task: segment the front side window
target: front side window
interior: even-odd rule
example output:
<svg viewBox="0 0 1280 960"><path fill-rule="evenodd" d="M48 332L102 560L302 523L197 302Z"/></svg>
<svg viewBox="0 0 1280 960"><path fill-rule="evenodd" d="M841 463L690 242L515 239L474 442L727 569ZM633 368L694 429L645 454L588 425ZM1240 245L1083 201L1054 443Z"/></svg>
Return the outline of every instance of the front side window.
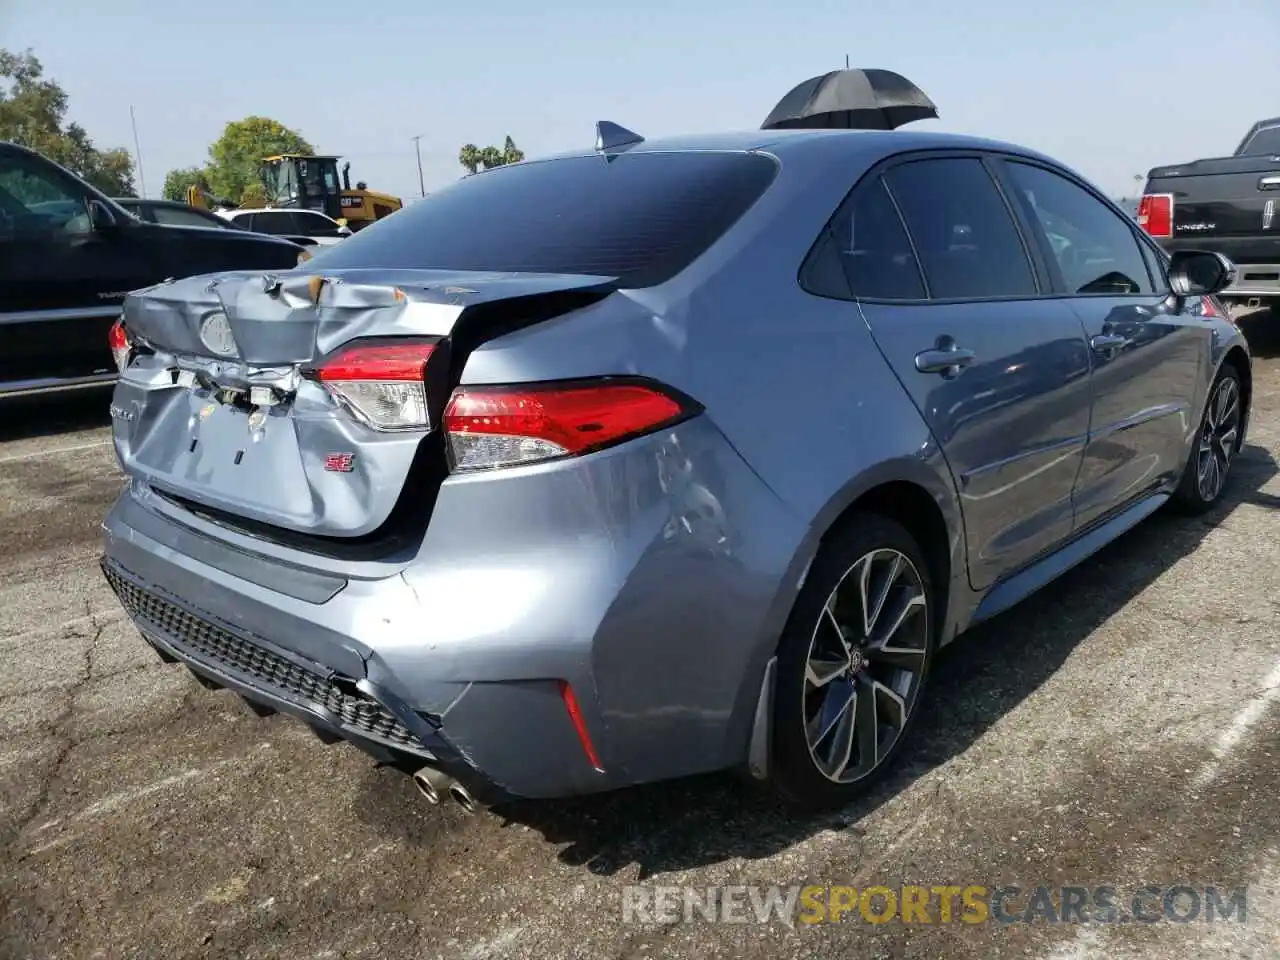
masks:
<svg viewBox="0 0 1280 960"><path fill-rule="evenodd" d="M933 299L971 299L1032 297L1038 293L1034 272L1008 207L982 161L975 158L943 158L909 161L890 170L884 177L908 229Z"/></svg>
<svg viewBox="0 0 1280 960"><path fill-rule="evenodd" d="M91 228L88 212L87 196L54 169L26 153L0 153L0 236L14 238L86 234Z"/></svg>
<svg viewBox="0 0 1280 960"><path fill-rule="evenodd" d="M1154 293L1145 261L1132 225L1085 189L1063 176L1038 166L1020 162L1007 162L1010 176L1035 220L1041 227L1061 274L1066 291L1070 294L1116 296Z"/></svg>
<svg viewBox="0 0 1280 960"><path fill-rule="evenodd" d="M291 216L287 211L270 211L253 214L252 229L256 232L278 235L289 234L295 232Z"/></svg>
<svg viewBox="0 0 1280 960"><path fill-rule="evenodd" d="M310 236L320 236L327 237L338 236L336 223L321 214L299 211L295 211L293 215L295 232Z"/></svg>

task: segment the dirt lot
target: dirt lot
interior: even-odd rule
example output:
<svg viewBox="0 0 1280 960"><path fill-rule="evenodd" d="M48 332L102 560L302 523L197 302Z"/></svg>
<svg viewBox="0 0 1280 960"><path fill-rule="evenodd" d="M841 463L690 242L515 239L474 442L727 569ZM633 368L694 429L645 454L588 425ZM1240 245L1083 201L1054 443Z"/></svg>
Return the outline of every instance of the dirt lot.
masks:
<svg viewBox="0 0 1280 960"><path fill-rule="evenodd" d="M256 718L227 693L207 693L179 666L163 666L127 625L96 568L98 521L119 488L101 398L5 412L0 429L0 937L0 957L594 958L659 957L1219 958L1280 956L1280 701L1280 335L1255 322L1248 330L1258 353L1253 431L1221 510L1201 522L1160 515L1046 592L955 645L942 656L914 754L879 791L838 817L805 820L786 815L734 780L713 777L562 804L527 805L479 817L425 806L409 782L345 746L325 746L290 720ZM1249 885L1247 922L1088 924L868 924L855 911L843 925L622 924L621 889L635 883L657 886L816 884L1088 886Z"/></svg>

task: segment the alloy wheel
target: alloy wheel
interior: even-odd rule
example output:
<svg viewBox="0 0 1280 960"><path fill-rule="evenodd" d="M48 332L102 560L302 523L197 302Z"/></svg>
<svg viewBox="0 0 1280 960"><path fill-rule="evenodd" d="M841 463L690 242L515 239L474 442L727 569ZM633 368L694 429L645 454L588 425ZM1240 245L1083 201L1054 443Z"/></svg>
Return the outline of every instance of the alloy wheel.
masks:
<svg viewBox="0 0 1280 960"><path fill-rule="evenodd" d="M829 595L812 633L807 656L803 695L805 736L813 763L825 778L837 783L851 783L866 777L892 752L916 704L928 652L929 602L921 575L909 558L895 549L878 549L865 554L850 567Z"/></svg>
<svg viewBox="0 0 1280 960"><path fill-rule="evenodd" d="M1222 491L1231 461L1236 452L1241 416L1239 387L1234 377L1227 376L1221 379L1206 409L1197 452L1197 492L1206 503L1214 501Z"/></svg>

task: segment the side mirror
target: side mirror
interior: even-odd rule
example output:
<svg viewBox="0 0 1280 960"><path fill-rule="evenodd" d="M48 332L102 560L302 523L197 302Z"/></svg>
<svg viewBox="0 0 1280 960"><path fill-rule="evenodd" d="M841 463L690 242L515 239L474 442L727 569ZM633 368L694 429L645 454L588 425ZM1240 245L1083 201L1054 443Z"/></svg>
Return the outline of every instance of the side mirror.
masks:
<svg viewBox="0 0 1280 960"><path fill-rule="evenodd" d="M353 232L348 226L343 225L338 227L336 231L339 236L344 237L350 237Z"/></svg>
<svg viewBox="0 0 1280 960"><path fill-rule="evenodd" d="M1217 294L1230 285L1236 279L1236 266L1231 260L1222 254L1207 251L1183 250L1171 253L1168 272L1170 285L1174 294L1181 297L1207 296Z"/></svg>
<svg viewBox="0 0 1280 960"><path fill-rule="evenodd" d="M97 200L90 200L88 206L90 230L95 233L109 233L116 229L118 225L116 218L104 204Z"/></svg>

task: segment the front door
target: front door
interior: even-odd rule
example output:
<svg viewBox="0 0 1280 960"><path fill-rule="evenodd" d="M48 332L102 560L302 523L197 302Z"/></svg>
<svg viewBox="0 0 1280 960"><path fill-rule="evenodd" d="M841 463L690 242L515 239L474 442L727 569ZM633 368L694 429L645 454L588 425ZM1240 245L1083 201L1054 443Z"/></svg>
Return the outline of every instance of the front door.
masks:
<svg viewBox="0 0 1280 960"><path fill-rule="evenodd" d="M1073 525L1071 495L1087 438L1089 419L1089 356L1080 320L1062 300L1040 297L1039 257L1026 245L1009 207L983 159L977 155L908 160L862 182L833 226L853 291L876 342L928 424L951 469L961 499L972 587L984 589L1070 537Z"/></svg>
<svg viewBox="0 0 1280 960"><path fill-rule="evenodd" d="M119 314L125 292L158 281L152 258L134 240L126 224L116 231L98 232L91 227L89 204L92 195L80 182L38 156L21 150L0 149L0 390L114 373L106 330Z"/></svg>
<svg viewBox="0 0 1280 960"><path fill-rule="evenodd" d="M1008 161L1004 166L1011 186L1040 232L1038 238L1059 288L1069 295L1068 303L1081 319L1091 346L1093 411L1088 443L1074 496L1077 527L1085 527L1141 497L1177 481L1184 467L1190 437L1199 423L1199 389L1210 358L1211 334L1207 325L1174 302L1163 276L1153 277L1148 266L1158 262L1144 255L1136 227L1083 185L1058 172L1030 162Z"/></svg>

